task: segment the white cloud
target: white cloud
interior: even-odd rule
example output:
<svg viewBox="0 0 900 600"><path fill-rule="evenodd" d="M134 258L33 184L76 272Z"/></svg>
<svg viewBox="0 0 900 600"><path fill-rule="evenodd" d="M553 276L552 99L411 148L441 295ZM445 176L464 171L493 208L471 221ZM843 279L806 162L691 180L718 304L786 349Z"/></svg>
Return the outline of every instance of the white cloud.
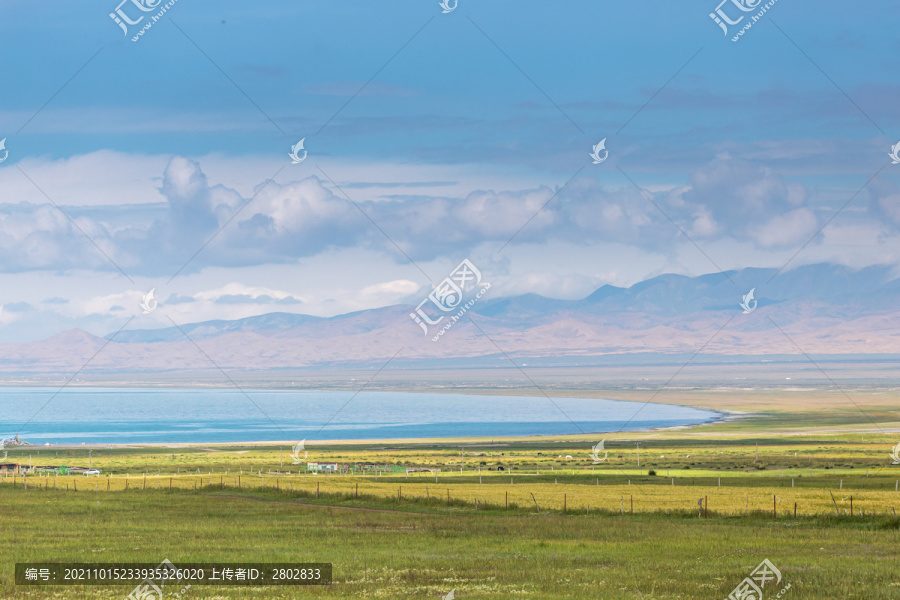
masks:
<svg viewBox="0 0 900 600"><path fill-rule="evenodd" d="M405 299L411 295L417 293L423 286L413 281L403 279L369 285L363 288L359 293L358 299L363 305L376 306L393 304Z"/></svg>
<svg viewBox="0 0 900 600"><path fill-rule="evenodd" d="M812 210L804 207L784 214L775 216L766 223L750 228L749 233L750 237L763 247L782 247L790 245L803 245L818 228L818 220Z"/></svg>
<svg viewBox="0 0 900 600"><path fill-rule="evenodd" d="M227 297L245 297L250 299L269 298L279 301L293 299L302 300L289 292L261 286L248 286L238 282L232 282L218 288L199 292L192 295L193 298L202 302L216 302Z"/></svg>

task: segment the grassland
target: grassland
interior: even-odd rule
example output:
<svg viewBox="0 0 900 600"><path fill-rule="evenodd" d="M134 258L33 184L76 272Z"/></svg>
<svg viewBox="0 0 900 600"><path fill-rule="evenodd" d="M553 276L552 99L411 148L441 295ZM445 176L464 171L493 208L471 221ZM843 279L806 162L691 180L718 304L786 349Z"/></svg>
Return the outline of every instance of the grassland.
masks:
<svg viewBox="0 0 900 600"><path fill-rule="evenodd" d="M11 583L14 562L46 560L101 562L304 561L333 562L335 581L329 588L191 588L185 598L436 598L455 588L457 598L723 598L765 557L780 567L791 598L897 598L900 591L897 561L900 544L900 492L895 491L900 469L890 465L888 437L852 434L763 438L759 443L748 439L690 440L676 439L655 438L641 443L641 468L634 443L610 442L608 459L596 466L587 454L590 444L569 440L404 444L323 444L310 446L309 460L345 462L366 461L442 471L381 474L312 475L301 472L282 448L270 445L109 449L30 449L32 461L102 468L103 476L29 477L26 491L21 476L0 482L0 525L10 543L0 546L0 598L124 598L130 587L25 588ZM21 463L29 449L12 450Z"/></svg>
<svg viewBox="0 0 900 600"><path fill-rule="evenodd" d="M334 584L327 588L247 588L193 587L184 597L203 598L436 598L454 589L458 598L723 598L766 557L779 567L793 597L896 599L900 582L897 571L898 520L890 518L832 518L765 519L758 515L701 519L694 515L520 514L487 507L477 511L464 507L411 503L400 508L376 499L315 504L280 492L257 493L211 490L194 492L46 493L0 490L5 542L0 550L4 567L0 590L3 598L124 598L130 587L82 587L30 588L13 586L9 580L12 562L54 559L91 562L224 561L286 562L303 561L332 562L335 566Z"/></svg>
<svg viewBox="0 0 900 600"><path fill-rule="evenodd" d="M401 472L311 475L292 461L287 444L10 449L8 461L102 468L102 476L29 476L26 491L22 477L0 479L0 527L7 543L0 544L0 598L123 598L132 588L69 587L33 588L12 585L13 563L46 560L96 562L309 561L334 563L334 585L316 588L191 588L185 598L437 598L455 589L456 598L723 598L766 557L783 572L784 598L900 598L900 517L900 466L890 464L900 410L889 392L856 393L852 402L830 391L799 394L779 403L771 391L741 396L733 393L697 395L692 402L678 391L656 400L721 409L727 406L753 416L692 428L606 435L606 459L596 465L588 453L601 436L543 438L307 443L308 461L348 463L367 462L399 467Z"/></svg>

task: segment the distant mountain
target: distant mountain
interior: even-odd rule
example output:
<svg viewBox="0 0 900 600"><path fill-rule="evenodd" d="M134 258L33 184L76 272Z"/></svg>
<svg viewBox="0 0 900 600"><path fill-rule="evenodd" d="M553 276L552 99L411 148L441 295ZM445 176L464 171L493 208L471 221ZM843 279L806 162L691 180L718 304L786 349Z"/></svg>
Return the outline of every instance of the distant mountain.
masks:
<svg viewBox="0 0 900 600"><path fill-rule="evenodd" d="M320 320L323 318L308 315L287 313L270 313L231 321L221 320L215 320L183 325L176 327L148 330L126 330L116 334L108 334L105 339L112 339L114 335L116 341L122 343L141 343L172 342L184 339L184 333L195 339L203 339L213 337L231 332L253 332L261 335L274 334Z"/></svg>
<svg viewBox="0 0 900 600"><path fill-rule="evenodd" d="M702 348L705 355L863 355L900 353L900 282L889 267L870 267L858 270L831 264L817 264L777 274L776 270L753 268L699 276L661 275L626 288L605 285L582 300L562 300L531 294L509 297L485 296L435 342L433 326L427 337L410 316L416 307L397 305L324 318L300 314L274 313L230 321L217 320L153 330L126 330L102 339L76 329L33 343L0 345L0 372L74 372L89 362L89 370L127 373L215 369L262 370L355 364L379 365L396 354L398 362L440 366L456 361L503 356L553 359L562 363L580 357L647 355L688 355ZM754 287L758 308L744 315L738 303ZM446 317L440 325L451 323Z"/></svg>

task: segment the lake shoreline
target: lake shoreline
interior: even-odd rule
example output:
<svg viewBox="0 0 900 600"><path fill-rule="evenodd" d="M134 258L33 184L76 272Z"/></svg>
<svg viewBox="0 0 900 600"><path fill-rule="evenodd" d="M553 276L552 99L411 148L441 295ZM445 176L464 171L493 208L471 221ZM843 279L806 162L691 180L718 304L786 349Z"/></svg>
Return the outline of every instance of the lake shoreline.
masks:
<svg viewBox="0 0 900 600"><path fill-rule="evenodd" d="M31 387L4 390L10 397L2 420L27 422L31 426L18 430L21 438L35 448L82 448L97 449L134 447L213 448L251 446L264 447L292 445L305 438L312 445L342 445L464 443L565 440L682 430L746 417L745 413L680 404L561 395L550 398L485 393L467 394L453 393L368 391L360 393L330 390L246 390L242 395L235 390L225 395L203 388L154 389L142 388L73 388L48 406L40 392ZM27 418L32 403L36 417ZM352 400L352 410L342 410Z"/></svg>
<svg viewBox="0 0 900 600"><path fill-rule="evenodd" d="M401 445L454 444L463 443L469 446L482 448L489 447L502 447L517 443L535 442L540 443L577 440L584 441L592 441L606 435L606 439L615 440L614 435L629 437L634 434L642 434L668 432L680 432L705 426L752 417L753 414L721 410L711 411L719 414L710 420L695 424L645 428L613 432L598 431L573 434L538 434L522 436L498 436L493 438L472 436L461 437L385 438L305 440L306 449L317 447L386 444L398 449ZM43 449L66 450L84 449L97 450L114 450L151 448L188 449L205 450L213 452L227 451L232 448L250 448L293 447L299 440L268 440L225 442L142 442L98 443L35 445L8 447L8 449Z"/></svg>

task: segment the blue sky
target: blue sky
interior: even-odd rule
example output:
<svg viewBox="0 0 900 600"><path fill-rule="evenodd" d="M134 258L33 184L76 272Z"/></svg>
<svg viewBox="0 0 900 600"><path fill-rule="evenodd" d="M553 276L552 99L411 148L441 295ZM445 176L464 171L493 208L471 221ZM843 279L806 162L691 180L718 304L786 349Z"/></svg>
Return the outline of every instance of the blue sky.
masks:
<svg viewBox="0 0 900 600"><path fill-rule="evenodd" d="M717 270L678 227L721 267L780 266L821 229L792 265L828 260L856 266L900 261L900 165L891 165L888 152L900 139L900 41L894 31L900 7L886 0L851 7L833 0L814 4L780 0L735 44L708 17L718 3L705 1L625 3L460 2L453 12L443 15L437 1L252 4L179 0L135 43L108 18L118 2L92 1L49 7L14 1L0 2L0 26L8 57L0 67L5 90L0 105L0 131L10 155L0 166L0 342L35 339L76 326L104 335L140 311L136 300L153 287L178 322L239 317L277 310L325 315L415 300L466 256L481 267L497 295L534 292L557 297L582 297L606 282L624 286L663 272L698 274ZM611 157L594 166L587 153L604 137ZM304 137L308 160L292 166L287 152ZM159 315L141 316L141 328L169 324ZM121 9L134 17L142 13L129 0ZM748 17L728 2L722 10Z"/></svg>

